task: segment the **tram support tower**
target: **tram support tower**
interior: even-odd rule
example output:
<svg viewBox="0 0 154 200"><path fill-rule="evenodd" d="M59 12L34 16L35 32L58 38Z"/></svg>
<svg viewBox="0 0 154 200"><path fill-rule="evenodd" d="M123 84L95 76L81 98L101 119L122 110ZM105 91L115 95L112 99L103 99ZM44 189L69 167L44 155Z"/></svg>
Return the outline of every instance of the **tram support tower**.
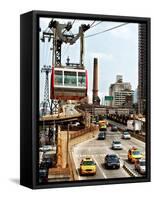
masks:
<svg viewBox="0 0 154 200"><path fill-rule="evenodd" d="M44 93L43 108L43 115L47 114L47 110L50 109L49 93L49 73L51 70L51 66L48 66L44 65L41 70L42 73L45 73L45 84Z"/></svg>

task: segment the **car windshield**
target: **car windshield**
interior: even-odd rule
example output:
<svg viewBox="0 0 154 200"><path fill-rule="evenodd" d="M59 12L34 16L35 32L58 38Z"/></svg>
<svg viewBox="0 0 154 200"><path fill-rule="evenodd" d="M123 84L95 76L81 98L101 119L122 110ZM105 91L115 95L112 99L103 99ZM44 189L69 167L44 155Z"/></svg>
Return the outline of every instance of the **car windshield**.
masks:
<svg viewBox="0 0 154 200"><path fill-rule="evenodd" d="M121 144L121 142L119 141L113 141L114 144Z"/></svg>
<svg viewBox="0 0 154 200"><path fill-rule="evenodd" d="M99 135L105 135L105 133L104 132L100 132Z"/></svg>
<svg viewBox="0 0 154 200"><path fill-rule="evenodd" d="M140 161L140 166L145 166L146 162L145 164L145 161Z"/></svg>
<svg viewBox="0 0 154 200"><path fill-rule="evenodd" d="M140 151L135 151L134 150L133 155L141 155Z"/></svg>
<svg viewBox="0 0 154 200"><path fill-rule="evenodd" d="M108 158L109 161L118 161L120 159L115 155L110 155Z"/></svg>
<svg viewBox="0 0 154 200"><path fill-rule="evenodd" d="M122 133L125 135L129 135L129 133L127 132Z"/></svg>
<svg viewBox="0 0 154 200"><path fill-rule="evenodd" d="M94 165L94 162L92 161L84 161L83 160L82 165Z"/></svg>

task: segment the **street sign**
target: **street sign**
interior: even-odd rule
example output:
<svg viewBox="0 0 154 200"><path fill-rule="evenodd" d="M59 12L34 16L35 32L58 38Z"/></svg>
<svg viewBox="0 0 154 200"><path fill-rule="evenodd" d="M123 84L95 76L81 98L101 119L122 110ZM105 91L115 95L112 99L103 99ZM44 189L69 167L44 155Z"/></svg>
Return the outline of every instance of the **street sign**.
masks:
<svg viewBox="0 0 154 200"><path fill-rule="evenodd" d="M105 101L112 101L113 100L113 96L105 96Z"/></svg>

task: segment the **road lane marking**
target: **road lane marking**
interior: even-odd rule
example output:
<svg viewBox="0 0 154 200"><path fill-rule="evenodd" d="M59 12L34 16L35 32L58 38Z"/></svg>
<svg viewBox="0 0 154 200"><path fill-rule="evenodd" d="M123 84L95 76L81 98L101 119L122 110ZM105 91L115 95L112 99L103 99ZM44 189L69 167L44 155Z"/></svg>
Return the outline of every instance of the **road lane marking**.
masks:
<svg viewBox="0 0 154 200"><path fill-rule="evenodd" d="M141 151L145 152L145 143L138 140L135 138L131 138L131 140L122 140L120 134L121 133L112 134L112 133L108 135L107 136L106 140L102 141L99 141L95 139L97 138L93 138L77 145L76 144L74 148L73 149L76 161L75 164L79 166L80 159L85 157L92 156L93 156L94 160L96 163L100 172L99 173L100 177L102 173L102 175L106 178L108 177L108 170L107 172L102 168L101 164L97 164L101 162L98 158L100 156L105 157L106 154L111 153L119 154L121 166L125 160L126 162L127 160L127 153L129 148L133 146L136 146L140 148L141 150ZM114 140L115 139L119 139L121 142L123 146L123 149L121 150L112 150L111 148L112 140ZM128 175L124 169L120 171L122 172L121 173L125 175L126 174ZM79 176L79 179L82 180L83 178ZM79 171L78 170L77 173L77 177L79 173Z"/></svg>
<svg viewBox="0 0 154 200"><path fill-rule="evenodd" d="M104 177L106 180L107 178L107 177L104 172L102 168L100 167L98 163L94 157L93 155L92 157L93 159L97 165L100 170L100 171Z"/></svg>
<svg viewBox="0 0 154 200"><path fill-rule="evenodd" d="M77 157L72 151L72 156L74 160L76 172L78 177L78 180L82 180L81 179L78 169L79 161L79 157Z"/></svg>

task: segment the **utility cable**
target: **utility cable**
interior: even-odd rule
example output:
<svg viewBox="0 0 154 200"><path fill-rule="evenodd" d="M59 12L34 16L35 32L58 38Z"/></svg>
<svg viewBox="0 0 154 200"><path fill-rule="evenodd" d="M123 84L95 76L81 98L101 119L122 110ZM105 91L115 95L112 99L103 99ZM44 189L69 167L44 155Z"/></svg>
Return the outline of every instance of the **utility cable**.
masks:
<svg viewBox="0 0 154 200"><path fill-rule="evenodd" d="M91 28L92 28L100 24L101 23L103 22L101 21L97 23L90 27Z"/></svg>
<svg viewBox="0 0 154 200"><path fill-rule="evenodd" d="M111 28L107 29L103 31L98 32L90 35L85 36L85 38L87 38L101 34L112 30L123 26L128 24L129 23L124 23L122 24L121 24L117 26L115 26Z"/></svg>

